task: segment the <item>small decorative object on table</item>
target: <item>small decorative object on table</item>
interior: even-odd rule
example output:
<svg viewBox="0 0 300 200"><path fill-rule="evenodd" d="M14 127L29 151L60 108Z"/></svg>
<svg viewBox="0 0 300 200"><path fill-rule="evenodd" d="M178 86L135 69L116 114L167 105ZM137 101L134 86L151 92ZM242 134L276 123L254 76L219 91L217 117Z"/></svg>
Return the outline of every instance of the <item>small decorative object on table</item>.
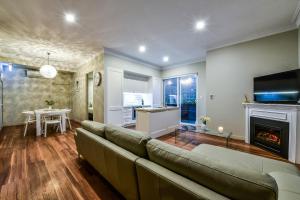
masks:
<svg viewBox="0 0 300 200"><path fill-rule="evenodd" d="M218 126L218 132L221 134L223 134L224 129L221 125L219 128Z"/></svg>
<svg viewBox="0 0 300 200"><path fill-rule="evenodd" d="M202 123L201 128L203 130L208 130L207 127L207 122L210 121L210 117L206 116L202 116L200 119Z"/></svg>
<svg viewBox="0 0 300 200"><path fill-rule="evenodd" d="M45 100L46 104L48 105L48 109L52 109L52 106L56 103L52 100Z"/></svg>
<svg viewBox="0 0 300 200"><path fill-rule="evenodd" d="M250 103L249 99L247 95L247 94L244 95L244 99L243 103Z"/></svg>

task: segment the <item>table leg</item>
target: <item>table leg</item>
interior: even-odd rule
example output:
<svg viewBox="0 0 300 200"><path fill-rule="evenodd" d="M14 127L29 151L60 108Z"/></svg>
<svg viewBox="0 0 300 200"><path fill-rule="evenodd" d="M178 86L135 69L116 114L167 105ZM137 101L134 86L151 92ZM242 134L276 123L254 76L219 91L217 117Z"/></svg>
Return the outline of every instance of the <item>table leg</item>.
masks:
<svg viewBox="0 0 300 200"><path fill-rule="evenodd" d="M229 146L229 142L231 135L232 137L232 132L230 132L230 133L226 139L226 145L227 149Z"/></svg>
<svg viewBox="0 0 300 200"><path fill-rule="evenodd" d="M36 136L40 136L42 134L41 131L41 115L38 113L36 113Z"/></svg>
<svg viewBox="0 0 300 200"><path fill-rule="evenodd" d="M62 115L62 131L65 132L66 132L66 115L64 112Z"/></svg>

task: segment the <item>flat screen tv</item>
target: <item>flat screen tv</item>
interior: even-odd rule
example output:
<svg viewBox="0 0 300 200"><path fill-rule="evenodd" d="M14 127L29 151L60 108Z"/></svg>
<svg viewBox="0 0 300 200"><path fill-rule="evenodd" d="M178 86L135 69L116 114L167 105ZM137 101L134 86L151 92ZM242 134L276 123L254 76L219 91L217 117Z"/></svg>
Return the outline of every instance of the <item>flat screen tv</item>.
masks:
<svg viewBox="0 0 300 200"><path fill-rule="evenodd" d="M261 103L273 103L292 104L296 104L300 103L299 98L300 100L300 69L288 71L254 78L254 101Z"/></svg>

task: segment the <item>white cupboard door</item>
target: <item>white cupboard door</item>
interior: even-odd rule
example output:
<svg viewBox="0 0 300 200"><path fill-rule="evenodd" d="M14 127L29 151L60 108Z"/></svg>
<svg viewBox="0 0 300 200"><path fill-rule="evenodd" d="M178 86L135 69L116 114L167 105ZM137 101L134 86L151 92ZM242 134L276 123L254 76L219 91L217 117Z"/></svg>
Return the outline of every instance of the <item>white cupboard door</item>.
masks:
<svg viewBox="0 0 300 200"><path fill-rule="evenodd" d="M4 81L0 80L0 130L2 130L3 126L3 82Z"/></svg>
<svg viewBox="0 0 300 200"><path fill-rule="evenodd" d="M122 103L123 89L123 70L118 69L114 68L108 68L107 73L107 88L106 86L107 92L106 91L107 97L107 123L118 125L122 125L123 123L123 113L122 109L123 107Z"/></svg>
<svg viewBox="0 0 300 200"><path fill-rule="evenodd" d="M154 107L158 107L162 105L162 79L157 77L153 77L153 81L152 85L153 83L153 89L152 87L153 93L153 105Z"/></svg>

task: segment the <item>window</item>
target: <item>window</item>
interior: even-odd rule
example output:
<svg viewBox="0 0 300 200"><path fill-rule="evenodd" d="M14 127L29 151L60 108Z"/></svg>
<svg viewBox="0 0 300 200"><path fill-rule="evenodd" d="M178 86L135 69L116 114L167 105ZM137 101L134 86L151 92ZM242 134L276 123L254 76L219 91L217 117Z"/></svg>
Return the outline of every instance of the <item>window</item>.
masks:
<svg viewBox="0 0 300 200"><path fill-rule="evenodd" d="M197 86L197 77L194 75L190 75L192 76L188 76L180 77L180 98L181 118L181 122L184 123L194 124L196 121L196 106Z"/></svg>
<svg viewBox="0 0 300 200"><path fill-rule="evenodd" d="M164 105L167 106L172 106L177 107L178 105L178 94L177 96L178 90L178 79L176 78L170 78L172 79L167 79L163 81L164 91Z"/></svg>
<svg viewBox="0 0 300 200"><path fill-rule="evenodd" d="M163 82L164 88L164 105L167 106L177 106L180 108L181 114L181 122L184 123L194 124L196 121L197 116L196 111L197 106L196 102L197 96L197 75L187 75L189 76L184 76L176 78L165 79Z"/></svg>

